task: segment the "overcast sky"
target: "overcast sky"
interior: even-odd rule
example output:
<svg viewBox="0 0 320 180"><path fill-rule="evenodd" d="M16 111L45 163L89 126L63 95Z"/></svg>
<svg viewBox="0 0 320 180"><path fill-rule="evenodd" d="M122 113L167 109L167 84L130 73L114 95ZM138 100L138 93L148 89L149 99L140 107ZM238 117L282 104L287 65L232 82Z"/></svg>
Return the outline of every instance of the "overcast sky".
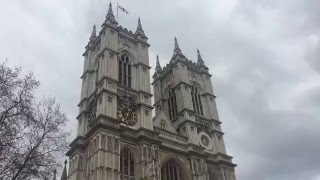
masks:
<svg viewBox="0 0 320 180"><path fill-rule="evenodd" d="M119 14L119 21L122 26L135 31L137 23L137 16L141 17L142 25L151 45L149 54L151 66L155 68L155 55L159 54L162 66L166 64L172 55L174 36L178 38L181 50L191 60L196 60L196 48L200 49L203 58L213 75L213 82L223 129L228 153L234 157L234 163L238 164L236 171L238 180L320 180L320 39L320 0L314 0L204 0L200 1L196 0L118 0L129 11L129 15ZM70 127L74 138L80 92L83 63L82 53L95 23L99 30L106 14L109 1L101 0L11 0L0 2L0 60L8 59L10 65L22 66L25 71L33 71L37 79L41 81L41 86L37 92L38 97L49 96L55 97L71 120Z"/></svg>

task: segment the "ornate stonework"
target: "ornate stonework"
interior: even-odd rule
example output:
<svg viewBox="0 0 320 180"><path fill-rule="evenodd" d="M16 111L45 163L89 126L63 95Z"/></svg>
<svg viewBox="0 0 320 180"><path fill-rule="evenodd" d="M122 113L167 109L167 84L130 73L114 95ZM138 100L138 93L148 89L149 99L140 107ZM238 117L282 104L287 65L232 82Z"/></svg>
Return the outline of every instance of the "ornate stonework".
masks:
<svg viewBox="0 0 320 180"><path fill-rule="evenodd" d="M154 105L151 104L150 68L149 63L148 43L139 18L136 32L132 32L118 25L113 14L110 3L107 17L97 35L95 26L88 44L84 53L84 71L81 77L82 81L81 97L79 107L77 138L70 145L70 149L67 154L70 158L68 180L129 180L133 179L168 180L236 180L234 170L236 165L232 163L232 157L227 155L217 110L209 70L201 56L199 49L197 52L198 62L193 62L184 56L175 37L173 57L167 66L161 68L158 57L156 71L153 77L154 93ZM155 117L152 117L153 107L155 111Z"/></svg>

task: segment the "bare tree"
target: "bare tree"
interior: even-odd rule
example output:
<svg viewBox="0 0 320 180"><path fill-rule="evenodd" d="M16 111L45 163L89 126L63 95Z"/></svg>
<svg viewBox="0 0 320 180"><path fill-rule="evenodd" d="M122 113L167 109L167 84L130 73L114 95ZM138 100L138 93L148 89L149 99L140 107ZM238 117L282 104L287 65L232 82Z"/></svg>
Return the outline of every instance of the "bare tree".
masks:
<svg viewBox="0 0 320 180"><path fill-rule="evenodd" d="M39 86L39 82L35 80L34 75L30 73L24 76L21 75L21 68L9 68L5 62L0 65L0 180L45 179L53 176L54 169L60 166L59 160L67 148L67 139L68 133L64 130L67 120L65 114L61 112L60 108L53 98L48 98L37 102L34 96L35 89Z"/></svg>

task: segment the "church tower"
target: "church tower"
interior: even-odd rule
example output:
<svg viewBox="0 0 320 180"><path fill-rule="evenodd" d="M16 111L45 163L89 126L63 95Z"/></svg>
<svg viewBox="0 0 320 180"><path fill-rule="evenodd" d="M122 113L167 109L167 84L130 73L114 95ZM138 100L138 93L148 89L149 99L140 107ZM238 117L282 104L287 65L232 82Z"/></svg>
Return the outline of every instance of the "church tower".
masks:
<svg viewBox="0 0 320 180"><path fill-rule="evenodd" d="M135 33L119 25L114 16L110 2L105 20L100 31L94 26L84 53L84 67L82 77L82 86L79 107L77 137L70 145L70 150L66 153L69 158L68 180L134 180L138 179L167 180L235 180L234 167L237 166L231 162L232 158L226 154L224 143L215 101L209 70L205 65L198 49L198 62L194 63L185 57L179 47L177 40L175 38L174 52L171 61L165 68L161 68L158 56L156 71L153 77L154 93L154 106L150 103L152 96L151 89L148 45L148 39L143 30L140 18ZM152 118L152 112L155 107L155 114Z"/></svg>

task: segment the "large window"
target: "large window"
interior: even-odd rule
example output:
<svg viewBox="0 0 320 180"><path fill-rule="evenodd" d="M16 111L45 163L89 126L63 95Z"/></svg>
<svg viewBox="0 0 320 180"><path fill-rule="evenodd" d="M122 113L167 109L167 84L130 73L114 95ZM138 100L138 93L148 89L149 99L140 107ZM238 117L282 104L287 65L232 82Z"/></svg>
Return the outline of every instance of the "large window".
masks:
<svg viewBox="0 0 320 180"><path fill-rule="evenodd" d="M120 164L121 180L133 180L135 179L134 174L135 169L134 168L134 160L132 155L128 149L127 148L123 148L125 149L122 149L120 157Z"/></svg>
<svg viewBox="0 0 320 180"><path fill-rule="evenodd" d="M201 100L201 96L199 90L199 88L197 86L193 85L192 87L191 96L192 94L193 107L196 114L203 115L203 108Z"/></svg>
<svg viewBox="0 0 320 180"><path fill-rule="evenodd" d="M129 56L126 54L124 54L120 56L119 65L119 83L123 85L131 88L131 66Z"/></svg>
<svg viewBox="0 0 320 180"><path fill-rule="evenodd" d="M179 166L172 160L166 163L166 164L162 166L161 171L161 180L185 180L185 178L183 178L181 171L180 166Z"/></svg>
<svg viewBox="0 0 320 180"><path fill-rule="evenodd" d="M176 95L173 89L169 89L169 93L168 106L170 119L174 119L177 115L178 111L177 113L177 106Z"/></svg>

